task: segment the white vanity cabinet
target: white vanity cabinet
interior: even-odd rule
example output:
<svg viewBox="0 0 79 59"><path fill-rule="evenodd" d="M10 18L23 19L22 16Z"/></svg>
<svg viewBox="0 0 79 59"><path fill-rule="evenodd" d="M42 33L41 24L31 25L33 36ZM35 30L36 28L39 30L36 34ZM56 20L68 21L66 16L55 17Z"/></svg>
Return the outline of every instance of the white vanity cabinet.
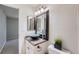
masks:
<svg viewBox="0 0 79 59"><path fill-rule="evenodd" d="M44 42L34 46L35 45L33 45L29 42L26 40L26 54L43 54L47 52L48 43L47 45L48 41Z"/></svg>

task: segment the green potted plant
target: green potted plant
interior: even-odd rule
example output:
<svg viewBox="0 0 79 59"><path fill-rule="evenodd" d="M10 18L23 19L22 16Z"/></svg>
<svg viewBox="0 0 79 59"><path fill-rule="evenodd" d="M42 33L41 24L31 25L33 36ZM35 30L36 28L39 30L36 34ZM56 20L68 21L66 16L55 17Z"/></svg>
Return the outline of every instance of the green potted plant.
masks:
<svg viewBox="0 0 79 59"><path fill-rule="evenodd" d="M54 47L60 50L62 50L62 40L60 38L56 38L55 40Z"/></svg>

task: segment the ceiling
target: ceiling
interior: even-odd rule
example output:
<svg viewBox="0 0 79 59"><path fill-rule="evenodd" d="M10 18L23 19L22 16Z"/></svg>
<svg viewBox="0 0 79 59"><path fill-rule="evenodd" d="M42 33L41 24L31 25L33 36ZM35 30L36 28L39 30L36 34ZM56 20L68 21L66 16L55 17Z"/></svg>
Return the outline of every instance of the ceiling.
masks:
<svg viewBox="0 0 79 59"><path fill-rule="evenodd" d="M3 4L3 5L15 8L26 7L27 6L31 8L36 8L40 6L42 4Z"/></svg>
<svg viewBox="0 0 79 59"><path fill-rule="evenodd" d="M46 6L46 4L28 4L30 5L26 5L30 7L35 11L42 7L42 6Z"/></svg>
<svg viewBox="0 0 79 59"><path fill-rule="evenodd" d="M34 9L32 10L37 10L39 8L43 5L44 6L46 6L46 4L3 4L6 6L12 7L18 9L18 8L27 7Z"/></svg>
<svg viewBox="0 0 79 59"><path fill-rule="evenodd" d="M18 18L18 12L19 8L25 7L23 8L27 7L31 8L33 11L34 12L39 9L42 5L44 6L46 4L2 4L4 5L0 5L0 6L4 11L6 15L6 16L16 18Z"/></svg>

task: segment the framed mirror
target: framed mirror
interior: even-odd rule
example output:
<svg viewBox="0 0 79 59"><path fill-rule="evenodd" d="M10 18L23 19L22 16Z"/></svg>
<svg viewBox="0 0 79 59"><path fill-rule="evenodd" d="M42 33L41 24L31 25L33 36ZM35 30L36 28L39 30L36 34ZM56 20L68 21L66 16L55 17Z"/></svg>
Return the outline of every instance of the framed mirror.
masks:
<svg viewBox="0 0 79 59"><path fill-rule="evenodd" d="M27 30L30 31L34 30L34 23L35 19L32 17L31 19L30 16L28 16L27 19Z"/></svg>
<svg viewBox="0 0 79 59"><path fill-rule="evenodd" d="M48 37L49 33L49 11L47 11L43 13L34 17L30 18L28 16L27 23L27 30L30 31L35 31L35 34L38 34L44 36L44 37L47 41L48 39L49 35Z"/></svg>

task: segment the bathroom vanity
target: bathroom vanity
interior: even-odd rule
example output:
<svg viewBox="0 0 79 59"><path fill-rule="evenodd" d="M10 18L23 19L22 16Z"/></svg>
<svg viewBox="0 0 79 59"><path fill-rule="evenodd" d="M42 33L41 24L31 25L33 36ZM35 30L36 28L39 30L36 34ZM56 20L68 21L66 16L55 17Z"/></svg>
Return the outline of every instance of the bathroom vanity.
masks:
<svg viewBox="0 0 79 59"><path fill-rule="evenodd" d="M48 41L45 40L40 38L38 40L30 41L31 40L28 40L32 38L28 38L25 40L26 44L26 53L29 54L42 54L47 53Z"/></svg>
<svg viewBox="0 0 79 59"><path fill-rule="evenodd" d="M34 33L26 36L25 37L26 50L26 54L42 54L47 53L48 44L49 36L49 10L43 10L45 11L41 13L32 17L28 17L27 22L27 30L29 31L33 31L31 30L36 31Z"/></svg>

